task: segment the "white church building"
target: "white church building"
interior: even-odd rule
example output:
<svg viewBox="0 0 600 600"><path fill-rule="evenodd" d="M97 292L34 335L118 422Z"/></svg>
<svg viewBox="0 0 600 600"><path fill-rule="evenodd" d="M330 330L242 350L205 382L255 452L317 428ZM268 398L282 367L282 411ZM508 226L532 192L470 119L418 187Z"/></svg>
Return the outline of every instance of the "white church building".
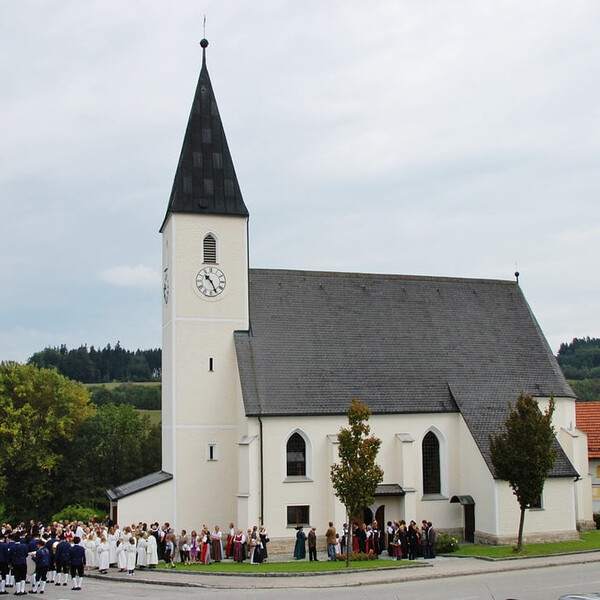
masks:
<svg viewBox="0 0 600 600"><path fill-rule="evenodd" d="M249 269L248 211L241 193L206 65L206 43L204 39L202 66L161 233L163 246L162 371L162 471L108 490L113 519L123 525L145 521L169 522L176 532L218 524L226 531L230 522L243 529L264 523L274 547L291 547L297 524L315 525L321 535L331 519L339 528L347 517L331 486L330 467L337 459L337 432L347 424L347 410L353 397L371 408L370 431L383 442L377 459L385 474L372 505L364 508L364 521L431 520L439 530L455 531L468 540L511 544L516 538L520 508L508 484L495 478L489 451L489 436L502 428L509 402L514 404L520 393L531 394L544 410L551 395L557 402L553 421L559 455L545 485L540 505L529 510L525 520L525 540L576 539L578 529L593 525L586 436L575 428L575 399L520 288L516 281L260 269Z"/></svg>

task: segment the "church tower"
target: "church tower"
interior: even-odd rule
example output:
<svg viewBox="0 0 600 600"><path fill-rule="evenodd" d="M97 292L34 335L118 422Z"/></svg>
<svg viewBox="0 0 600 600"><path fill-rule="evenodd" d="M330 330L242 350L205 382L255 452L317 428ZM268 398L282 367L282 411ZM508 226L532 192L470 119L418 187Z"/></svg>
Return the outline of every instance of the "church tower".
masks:
<svg viewBox="0 0 600 600"><path fill-rule="evenodd" d="M160 230L163 242L162 376L163 470L173 475L173 525L187 527L228 523L238 514L235 493L238 486L237 450L240 391L233 332L248 329L248 211L243 200L206 65L207 40L202 39L202 64L166 214Z"/></svg>

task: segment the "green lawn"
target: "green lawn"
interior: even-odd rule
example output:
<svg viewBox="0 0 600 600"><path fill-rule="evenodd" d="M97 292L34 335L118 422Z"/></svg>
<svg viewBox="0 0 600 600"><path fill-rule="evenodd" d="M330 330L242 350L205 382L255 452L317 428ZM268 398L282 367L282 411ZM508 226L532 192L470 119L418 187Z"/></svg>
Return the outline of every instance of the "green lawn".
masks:
<svg viewBox="0 0 600 600"><path fill-rule="evenodd" d="M468 556L476 556L490 558L504 558L526 556L536 556L595 550L600 550L600 530L593 530L593 531L582 533L579 540L550 543L529 544L525 544L521 553L516 553L513 546L492 546L472 544L466 545L462 545L459 550L453 555Z"/></svg>
<svg viewBox="0 0 600 600"><path fill-rule="evenodd" d="M176 564L176 570L215 573L292 573L340 571L346 570L345 561L332 562L325 560L310 562L306 560L300 561L272 562L268 561L258 565L252 565L247 562L237 563L228 560L223 562L206 565L200 564L188 565ZM414 562L379 559L380 560L354 561L350 563L350 569L374 569L387 567L392 568L413 564L419 564ZM165 568L164 563L159 563L159 568Z"/></svg>

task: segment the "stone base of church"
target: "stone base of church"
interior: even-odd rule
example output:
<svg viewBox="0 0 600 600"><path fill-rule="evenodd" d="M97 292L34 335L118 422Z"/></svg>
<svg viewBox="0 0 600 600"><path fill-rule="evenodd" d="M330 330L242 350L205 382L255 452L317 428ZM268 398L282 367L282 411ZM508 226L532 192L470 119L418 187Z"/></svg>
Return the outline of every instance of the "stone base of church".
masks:
<svg viewBox="0 0 600 600"><path fill-rule="evenodd" d="M582 520L577 522L577 527L578 531L582 532L586 532L591 531L596 529L596 524L594 520Z"/></svg>
<svg viewBox="0 0 600 600"><path fill-rule="evenodd" d="M538 532L523 535L523 544L538 543L543 543L567 541L573 541L579 539L578 531L570 531ZM494 545L498 546L503 545L516 545L517 541L517 534L502 536L497 536L486 532L476 531L474 536L476 544Z"/></svg>

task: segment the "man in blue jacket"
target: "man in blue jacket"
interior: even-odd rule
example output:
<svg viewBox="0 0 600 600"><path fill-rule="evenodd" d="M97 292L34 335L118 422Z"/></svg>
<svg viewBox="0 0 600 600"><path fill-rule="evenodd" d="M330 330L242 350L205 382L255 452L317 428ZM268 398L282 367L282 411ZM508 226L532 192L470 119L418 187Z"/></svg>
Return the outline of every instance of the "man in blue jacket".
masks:
<svg viewBox="0 0 600 600"><path fill-rule="evenodd" d="M9 558L12 565L13 573L15 580L15 595L25 595L26 593L25 589L27 573L27 562L28 550L26 544L22 543L20 534L16 533L13 538L14 544L9 547Z"/></svg>
<svg viewBox="0 0 600 600"><path fill-rule="evenodd" d="M66 539L64 534L61 534L59 538L59 542L56 548L54 559L55 561L57 575L55 585L62 585L66 586L68 582L68 575L70 566L71 550L71 545Z"/></svg>
<svg viewBox="0 0 600 600"><path fill-rule="evenodd" d="M70 564L70 568L73 585L72 590L81 590L82 581L84 572L84 567L86 563L85 548L80 545L80 538L76 535L73 539L73 544L71 547Z"/></svg>
<svg viewBox="0 0 600 600"><path fill-rule="evenodd" d="M36 565L34 582L33 584L33 588L29 593L37 593L39 587L40 594L43 594L45 590L47 573L51 562L51 556L50 551L46 546L44 540L38 540L37 549L33 558Z"/></svg>
<svg viewBox="0 0 600 600"><path fill-rule="evenodd" d="M7 539L6 534L2 533L0 540L0 595L5 595L9 593L6 590L6 581L9 571L9 556L8 549L9 545Z"/></svg>

